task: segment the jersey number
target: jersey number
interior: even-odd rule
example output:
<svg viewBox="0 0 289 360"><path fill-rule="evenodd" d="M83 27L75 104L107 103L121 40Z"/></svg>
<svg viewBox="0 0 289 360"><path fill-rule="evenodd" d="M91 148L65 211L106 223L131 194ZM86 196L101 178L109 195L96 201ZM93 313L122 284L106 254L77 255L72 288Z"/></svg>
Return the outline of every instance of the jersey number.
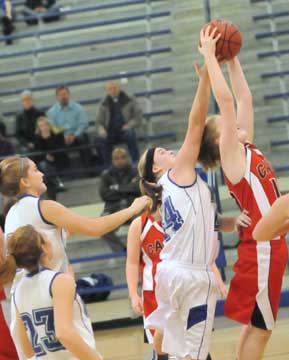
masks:
<svg viewBox="0 0 289 360"><path fill-rule="evenodd" d="M33 310L33 319L30 314L26 313L21 314L21 317L24 323L27 330L29 331L34 352L37 356L41 356L46 355L46 350L49 352L54 352L65 349L61 343L57 339L55 335L54 322L54 316L52 308L45 308ZM45 326L45 336L41 337L41 344L38 338L38 333L35 328L39 326Z"/></svg>
<svg viewBox="0 0 289 360"><path fill-rule="evenodd" d="M165 199L164 204L164 225L163 223L164 230L170 229L171 227L174 232L178 231L183 224L183 220L179 212L174 207L172 203L171 197L170 196ZM169 241L170 237L166 232L165 237L165 241Z"/></svg>

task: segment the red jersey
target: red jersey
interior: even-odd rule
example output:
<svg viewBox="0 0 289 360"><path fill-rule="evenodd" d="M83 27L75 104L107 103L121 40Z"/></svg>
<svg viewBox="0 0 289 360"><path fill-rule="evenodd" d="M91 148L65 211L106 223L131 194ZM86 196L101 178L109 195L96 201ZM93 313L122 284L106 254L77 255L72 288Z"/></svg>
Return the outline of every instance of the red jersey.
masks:
<svg viewBox="0 0 289 360"><path fill-rule="evenodd" d="M250 213L248 215L251 219L251 225L247 227L241 228L240 235L240 240L243 241L254 240L252 234L255 227L258 222L268 211L276 199L280 196L280 192L278 188L276 176L274 171L270 163L260 151L252 144L245 144L246 158L246 169L244 177L240 181L240 182L234 185L226 178L227 185L232 196L236 201L241 210L246 210Z"/></svg>
<svg viewBox="0 0 289 360"><path fill-rule="evenodd" d="M157 265L160 261L160 253L163 247L164 237L164 233L160 222L156 221L148 212L141 215L141 224L142 228L141 237L141 251L142 249L140 263L142 278L142 289L145 291L155 291L155 278L157 267Z"/></svg>
<svg viewBox="0 0 289 360"><path fill-rule="evenodd" d="M0 301L1 301L6 299L6 296L3 288L0 287Z"/></svg>

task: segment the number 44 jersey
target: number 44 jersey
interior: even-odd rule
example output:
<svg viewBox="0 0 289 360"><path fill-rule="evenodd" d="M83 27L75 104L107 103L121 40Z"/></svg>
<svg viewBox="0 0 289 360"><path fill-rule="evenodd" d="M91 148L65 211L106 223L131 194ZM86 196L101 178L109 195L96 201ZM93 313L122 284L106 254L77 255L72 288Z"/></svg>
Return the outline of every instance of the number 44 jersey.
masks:
<svg viewBox="0 0 289 360"><path fill-rule="evenodd" d="M19 283L14 292L14 301L16 308L20 314L25 326L28 337L32 344L36 357L45 360L77 360L68 350L66 350L56 337L54 323L54 317L51 288L52 284L58 273L46 268L44 268L34 273L28 273ZM95 348L95 342L90 321L86 313L84 305L80 297L76 294L73 305L73 325L77 332L90 347Z"/></svg>
<svg viewBox="0 0 289 360"><path fill-rule="evenodd" d="M159 183L163 188L162 199L163 203L162 208L162 224L165 234L165 238L164 247L161 253L161 260L174 261L180 263L198 266L210 266L215 260L217 256L219 248L218 241L215 232L215 204L210 190L206 183L197 175L194 183L187 186L181 186L175 183L171 177L169 170L160 178Z"/></svg>

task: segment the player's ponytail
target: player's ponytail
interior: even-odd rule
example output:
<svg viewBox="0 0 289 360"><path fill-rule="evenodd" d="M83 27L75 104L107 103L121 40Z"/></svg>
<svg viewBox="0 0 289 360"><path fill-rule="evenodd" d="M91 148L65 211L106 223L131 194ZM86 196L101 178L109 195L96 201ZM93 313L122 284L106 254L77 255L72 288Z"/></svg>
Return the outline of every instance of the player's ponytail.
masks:
<svg viewBox="0 0 289 360"><path fill-rule="evenodd" d="M153 161L154 154L155 148L151 148L144 153L141 158L138 165L138 171L140 179L140 183L139 184L142 195L146 195L150 197L153 202L151 212L155 212L157 208L161 203L162 197L162 186L157 184L156 181L155 176L152 171Z"/></svg>
<svg viewBox="0 0 289 360"><path fill-rule="evenodd" d="M6 284L12 281L16 273L16 268L23 268L31 272L39 266L39 262L43 252L42 250L42 246L45 242L44 238L31 225L27 225L19 228L8 238L7 249L9 254L4 261L0 265L0 285Z"/></svg>
<svg viewBox="0 0 289 360"><path fill-rule="evenodd" d="M205 170L214 169L219 165L220 159L219 146L217 140L218 135L215 127L214 120L216 116L215 115L208 117L204 130L198 158L198 162L202 165Z"/></svg>

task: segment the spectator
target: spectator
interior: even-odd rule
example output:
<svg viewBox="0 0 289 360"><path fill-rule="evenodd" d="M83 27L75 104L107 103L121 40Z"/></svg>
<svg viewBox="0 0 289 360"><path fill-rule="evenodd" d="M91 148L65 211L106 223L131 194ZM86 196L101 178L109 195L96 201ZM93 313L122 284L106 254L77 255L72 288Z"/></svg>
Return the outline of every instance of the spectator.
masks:
<svg viewBox="0 0 289 360"><path fill-rule="evenodd" d="M55 200L57 192L65 190L64 186L58 175L65 170L69 164L69 160L66 152L58 152L54 153L55 150L65 148L65 143L63 133L54 133L52 126L46 117L43 116L38 118L36 128L35 147L35 151L42 151L46 153L42 155L36 155L34 158L42 172L45 174L45 180L47 187L47 193L49 198Z"/></svg>
<svg viewBox="0 0 289 360"><path fill-rule="evenodd" d="M46 14L43 18L44 23L45 22L49 22L59 20L60 16L60 12L59 7L55 4L55 0L26 0L25 3L25 7L23 11L23 15L24 15L26 19L25 20L28 25L34 25L38 23L38 20L37 15L40 14Z"/></svg>
<svg viewBox="0 0 289 360"><path fill-rule="evenodd" d="M14 27L12 21L12 8L11 1L9 0L0 0L0 16L1 18L3 35L7 36L11 34L14 30ZM7 38L6 43L8 45L12 44L12 40Z"/></svg>
<svg viewBox="0 0 289 360"><path fill-rule="evenodd" d="M14 155L15 153L15 149L13 145L6 137L6 128L5 123L0 120L0 156L1 158L7 156Z"/></svg>
<svg viewBox="0 0 289 360"><path fill-rule="evenodd" d="M115 148L112 154L112 166L103 172L101 179L99 192L102 199L105 203L103 213L102 215L108 215L125 208L131 204L136 197L140 195L137 177L137 170L131 166L128 160L128 156L126 150L121 148ZM120 251L125 249L125 247L114 231L103 237L107 242L113 251Z"/></svg>
<svg viewBox="0 0 289 360"><path fill-rule="evenodd" d="M125 143L127 146L134 164L139 160L139 153L135 128L141 125L142 117L142 112L137 103L134 97L129 97L125 92L121 90L119 85L114 82L108 82L106 85L106 89L107 95L99 107L96 119L96 123L99 127L98 131L101 138L105 139L106 149L106 160L110 161L111 157L111 153L114 145L120 143Z"/></svg>
<svg viewBox="0 0 289 360"><path fill-rule="evenodd" d="M38 109L33 105L33 100L31 91L25 90L21 95L21 99L23 110L16 115L16 137L20 144L22 148L21 150L25 152L28 151L33 151L35 146L34 144L35 140L35 135L36 125L37 119L41 116L45 116L44 112Z"/></svg>
<svg viewBox="0 0 289 360"><path fill-rule="evenodd" d="M88 137L85 131L88 127L88 119L87 114L82 106L78 103L74 101L70 100L70 93L69 89L65 86L59 86L56 90L57 103L49 109L47 114L50 122L53 126L59 130L64 132L65 144L70 147L77 146L88 145ZM87 167L90 166L91 155L90 149L80 149L80 155L83 162Z"/></svg>

